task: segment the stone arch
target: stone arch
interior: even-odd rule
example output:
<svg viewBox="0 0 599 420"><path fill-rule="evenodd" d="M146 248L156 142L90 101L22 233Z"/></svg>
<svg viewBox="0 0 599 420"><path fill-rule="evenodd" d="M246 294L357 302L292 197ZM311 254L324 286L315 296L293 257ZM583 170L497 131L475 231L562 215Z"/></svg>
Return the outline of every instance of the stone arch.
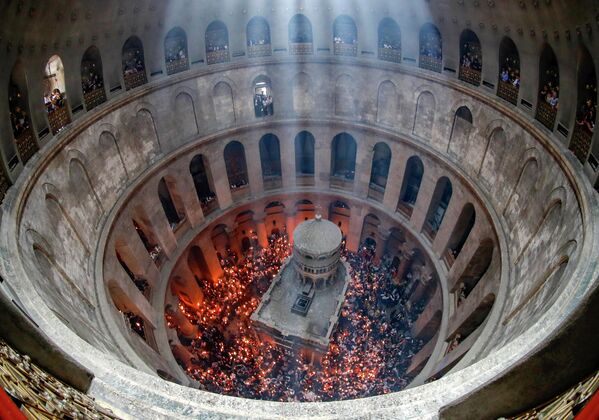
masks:
<svg viewBox="0 0 599 420"><path fill-rule="evenodd" d="M379 22L378 29L378 58L382 60L401 63L401 34L400 27L394 19L386 17Z"/></svg>
<svg viewBox="0 0 599 420"><path fill-rule="evenodd" d="M12 69L8 85L8 104L14 141L14 146L10 145L12 150L10 150L11 158L16 148L23 165L39 150L30 115L28 86L26 70L23 62L19 59L15 63Z"/></svg>
<svg viewBox="0 0 599 420"><path fill-rule="evenodd" d="M207 65L226 62L230 61L229 42L229 36L227 26L221 21L217 20L210 23L207 28L205 34L205 41L206 61Z"/></svg>
<svg viewBox="0 0 599 420"><path fill-rule="evenodd" d="M470 144L469 139L470 135L473 130L473 116L468 106L463 105L458 107L454 114L452 127L450 137L447 148L447 154L453 154L463 160L469 155L469 148Z"/></svg>
<svg viewBox="0 0 599 420"><path fill-rule="evenodd" d="M428 141L431 137L435 118L435 99L433 94L429 91L425 90L418 96L412 132L415 135L423 138Z"/></svg>
<svg viewBox="0 0 599 420"><path fill-rule="evenodd" d="M498 84L497 95L514 105L518 105L518 98L520 83L520 59L517 47L511 38L504 36L501 41L498 54L499 55Z"/></svg>
<svg viewBox="0 0 599 420"><path fill-rule="evenodd" d="M81 60L81 66L80 70L81 74L81 83L85 106L88 111L103 103L107 100L104 85L103 70L102 61L99 49L95 45L91 45L84 53Z"/></svg>
<svg viewBox="0 0 599 420"><path fill-rule="evenodd" d="M340 15L333 21L333 33L334 55L347 56L351 56L355 57L357 55L358 33L357 27L353 19L347 15Z"/></svg>
<svg viewBox="0 0 599 420"><path fill-rule="evenodd" d="M312 81L309 75L304 72L299 72L294 78L292 82L292 106L295 113L302 115L309 114L313 110L315 105L312 93L311 94Z"/></svg>
<svg viewBox="0 0 599 420"><path fill-rule="evenodd" d="M98 138L100 156L107 162L113 155L117 155L124 174L125 182L129 179L129 174L122 153L119 143L114 133L114 129L112 126L106 127L105 123L101 128L101 132ZM111 149L114 148L115 154L111 153ZM116 174L111 173L111 178Z"/></svg>
<svg viewBox="0 0 599 420"><path fill-rule="evenodd" d="M171 227L174 230L179 223L185 218L185 209L180 194L177 189L177 183L174 177L167 175L159 179L157 190L158 197L163 209L165 216Z"/></svg>
<svg viewBox="0 0 599 420"><path fill-rule="evenodd" d="M476 212L474 206L470 203L466 203L463 207L461 212L452 231L447 247L445 255L446 261L450 262L449 266L451 266L458 257L470 236L470 234L474 227L476 222Z"/></svg>
<svg viewBox="0 0 599 420"><path fill-rule="evenodd" d="M373 151L372 164L370 178L370 187L374 187L382 190L383 194L387 184L392 155L392 151L386 142L382 141L374 145Z"/></svg>
<svg viewBox="0 0 599 420"><path fill-rule="evenodd" d="M167 34L164 40L164 51L167 75L175 74L189 69L189 59L187 43L187 37L185 31L180 27L173 27Z"/></svg>
<svg viewBox="0 0 599 420"><path fill-rule="evenodd" d="M331 143L331 161L330 172L332 177L338 177L354 181L355 174L356 162L357 144L353 136L347 133L340 133L334 137Z"/></svg>
<svg viewBox="0 0 599 420"><path fill-rule="evenodd" d="M509 227L513 228L524 210L528 205L531 199L535 194L539 177L542 170L536 149L528 149L524 156L519 175L505 206L503 214Z"/></svg>
<svg viewBox="0 0 599 420"><path fill-rule="evenodd" d="M400 193L397 209L409 217L411 216L414 207L416 203L424 173L424 166L422 160L417 156L412 156L407 161Z"/></svg>
<svg viewBox="0 0 599 420"><path fill-rule="evenodd" d="M199 134L198 125L194 100L192 94L186 91L179 91L174 98L174 106L178 136L182 139L186 139Z"/></svg>
<svg viewBox="0 0 599 420"><path fill-rule="evenodd" d="M212 173L210 168L210 164L202 154L196 154L190 162L189 170L192 177L196 192L205 216L206 215L218 207L218 199L215 193L214 181Z"/></svg>
<svg viewBox="0 0 599 420"><path fill-rule="evenodd" d="M378 243L379 232L379 228L381 224L381 220L377 215L370 213L365 216L364 219L360 239L360 244L366 243L366 242L369 237L374 248L384 245Z"/></svg>
<svg viewBox="0 0 599 420"><path fill-rule="evenodd" d="M442 37L437 27L431 23L422 24L419 34L419 67L425 69L441 73L442 69L442 60L443 56L442 49Z"/></svg>
<svg viewBox="0 0 599 420"><path fill-rule="evenodd" d="M549 44L545 43L542 48L539 61L539 73L538 100L535 118L549 130L553 131L557 113L559 94L559 84L560 82L559 69L557 58L553 50Z"/></svg>
<svg viewBox="0 0 599 420"><path fill-rule="evenodd" d="M131 36L124 42L122 49L122 71L126 90L132 89L147 83L147 78L145 66L144 48L141 40L136 36Z"/></svg>
<svg viewBox="0 0 599 420"><path fill-rule="evenodd" d="M426 216L424 228L424 232L429 236L432 241L435 238L437 233L440 228L452 197L453 189L451 181L445 175L444 177L439 178L436 184Z"/></svg>
<svg viewBox="0 0 599 420"><path fill-rule="evenodd" d="M271 36L269 23L263 16L255 16L250 19L246 27L246 40L248 51L248 57L263 57L272 55L271 44Z"/></svg>
<svg viewBox="0 0 599 420"><path fill-rule="evenodd" d="M230 84L225 81L220 81L214 86L212 98L214 109L215 117L218 123L222 125L233 124L236 120L236 114L234 105L233 92Z"/></svg>
<svg viewBox="0 0 599 420"><path fill-rule="evenodd" d="M249 185L249 180L244 146L238 141L230 141L225 147L223 152L227 175L229 183L232 189L240 188Z"/></svg>
<svg viewBox="0 0 599 420"><path fill-rule="evenodd" d="M302 131L297 134L294 141L295 145L295 160L296 176L314 176L315 170L315 138L309 131Z"/></svg>
<svg viewBox="0 0 599 420"><path fill-rule="evenodd" d="M96 228L99 224L104 211L102 204L97 194L85 165L79 157L71 157L69 161L69 180L70 188L73 193L73 196L77 198L80 204L81 211L80 218L85 222L90 215L91 222L90 225Z"/></svg>
<svg viewBox="0 0 599 420"><path fill-rule="evenodd" d="M483 54L480 41L477 35L471 29L464 29L460 35L460 45L459 43L460 60L459 79L468 83L478 86L480 85L483 65Z"/></svg>
<svg viewBox="0 0 599 420"><path fill-rule="evenodd" d="M288 31L289 51L291 55L302 55L313 54L313 40L312 25L309 19L304 14L295 14L290 20L288 26Z"/></svg>
<svg viewBox="0 0 599 420"><path fill-rule="evenodd" d="M346 74L338 76L335 85L334 103L335 109L335 115L350 117L355 116L356 109L354 101L355 99L353 93L354 89L352 77Z"/></svg>
<svg viewBox="0 0 599 420"><path fill-rule="evenodd" d="M501 172L501 168L503 163L507 146L507 137L503 120L494 120L489 124L485 130L485 138L487 139L485 149L478 172L478 174L490 184L490 180L495 176Z"/></svg>
<svg viewBox="0 0 599 420"><path fill-rule="evenodd" d="M377 122L390 125L394 125L397 123L399 112L399 98L395 84L389 80L385 80L379 85L377 101Z"/></svg>
<svg viewBox="0 0 599 420"><path fill-rule="evenodd" d="M147 163L151 163L156 155L162 153L162 146L156 124L154 115L157 115L157 112L151 104L145 103L139 103L135 110L135 115L131 120L129 127L131 136L142 152L141 154L145 159Z"/></svg>
<svg viewBox="0 0 599 420"><path fill-rule="evenodd" d="M280 143L278 138L275 134L267 133L260 139L259 144L260 159L262 172L262 177L265 182L269 179L274 178L280 178L282 174L281 164Z"/></svg>

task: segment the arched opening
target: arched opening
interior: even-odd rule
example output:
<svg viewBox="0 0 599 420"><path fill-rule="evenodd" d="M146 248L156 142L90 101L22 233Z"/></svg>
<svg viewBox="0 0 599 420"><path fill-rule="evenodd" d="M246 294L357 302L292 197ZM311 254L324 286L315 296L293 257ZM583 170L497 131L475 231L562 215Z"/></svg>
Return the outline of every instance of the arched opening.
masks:
<svg viewBox="0 0 599 420"><path fill-rule="evenodd" d="M223 257L226 257L232 252L231 247L231 242L228 233L226 225L220 224L213 228L211 235L211 241L213 247L220 256L221 266L223 262Z"/></svg>
<svg viewBox="0 0 599 420"><path fill-rule="evenodd" d="M246 33L248 53L248 57L263 57L272 55L270 29L269 25L266 19L260 16L254 16L248 23L246 29Z"/></svg>
<svg viewBox="0 0 599 420"><path fill-rule="evenodd" d="M585 163L590 150L595 125L597 105L597 82L595 68L592 57L586 47L580 45L578 52L577 87L577 106L576 123L569 147L580 161L581 163Z"/></svg>
<svg viewBox="0 0 599 420"><path fill-rule="evenodd" d="M378 234L380 223L380 219L376 215L372 214L367 214L364 219L360 239L360 244L372 250L377 249L377 244Z"/></svg>
<svg viewBox="0 0 599 420"><path fill-rule="evenodd" d="M424 228L424 232L426 237L433 241L442 223L452 195L452 185L450 181L447 177L441 177L437 182L426 217Z"/></svg>
<svg viewBox="0 0 599 420"><path fill-rule="evenodd" d="M539 65L539 91L536 115L535 118L551 131L553 131L558 108L559 94L559 69L557 59L551 47L547 44L545 44L541 53Z"/></svg>
<svg viewBox="0 0 599 420"><path fill-rule="evenodd" d="M160 179L158 186L158 196L167 219L172 230L173 230L177 227L184 217L183 215L182 209L178 209L176 205L170 190L175 185L169 185L164 177Z"/></svg>
<svg viewBox="0 0 599 420"><path fill-rule="evenodd" d="M388 176L392 155L391 150L387 144L383 142L380 142L375 145L373 154L368 197L376 200L382 203L387 182Z"/></svg>
<svg viewBox="0 0 599 420"><path fill-rule="evenodd" d="M465 301L488 270L489 266L491 265L494 247L492 240L486 239L482 241L470 260L464 271L455 285L454 290L456 294L456 305L459 306Z"/></svg>
<svg viewBox="0 0 599 420"><path fill-rule="evenodd" d="M400 249L406 241L404 233L400 229L396 228L391 228L390 233L385 245L385 253L398 257L401 252Z"/></svg>
<svg viewBox="0 0 599 420"><path fill-rule="evenodd" d="M473 127L473 119L472 114L468 107L462 106L455 111L450 138L447 151L464 159L467 159L469 148L469 137Z"/></svg>
<svg viewBox="0 0 599 420"><path fill-rule="evenodd" d="M296 222L300 223L306 220L312 219L315 217L316 209L315 204L311 201L306 199L302 199L295 203L296 217Z"/></svg>
<svg viewBox="0 0 599 420"><path fill-rule="evenodd" d="M57 134L64 127L71 122L70 114L68 108L66 89L66 82L64 68L62 61L58 55L54 55L48 61L45 66L43 84L43 97L47 112L49 125L53 134Z"/></svg>
<svg viewBox="0 0 599 420"><path fill-rule="evenodd" d="M297 134L294 141L295 145L295 163L296 179L297 185L314 185L315 159L315 140L313 135L307 131L302 131Z"/></svg>
<svg viewBox="0 0 599 420"><path fill-rule="evenodd" d="M161 247L156 239L152 233L151 230L145 227L139 222L134 219L133 218L132 222L135 229L139 237L150 257L154 262L158 268L160 268L165 259L165 255Z"/></svg>
<svg viewBox="0 0 599 420"><path fill-rule="evenodd" d="M279 138L272 134L266 134L261 139L259 143L260 158L261 162L262 174L265 189L269 189L280 188L282 185L282 175Z"/></svg>
<svg viewBox="0 0 599 420"><path fill-rule="evenodd" d="M25 68L20 60L14 66L11 73L8 89L9 109L11 123L16 149L23 164L27 162L39 149L32 126L29 109L29 101Z"/></svg>
<svg viewBox="0 0 599 420"><path fill-rule="evenodd" d="M464 246L475 223L476 215L474 207L471 203L467 203L462 210L451 235L447 248L443 256L444 261L448 267L451 267L459 255Z"/></svg>
<svg viewBox="0 0 599 420"><path fill-rule="evenodd" d="M358 38L356 25L353 19L346 15L341 15L334 20L333 28L334 55L347 56L357 56L357 46Z"/></svg>
<svg viewBox="0 0 599 420"><path fill-rule="evenodd" d="M422 138L428 140L431 135L435 119L435 99L431 92L427 91L423 91L418 97L416 109L416 114L414 119L413 134Z"/></svg>
<svg viewBox="0 0 599 420"><path fill-rule="evenodd" d="M347 133L341 133L333 138L331 146L331 166L330 179L331 187L346 188L352 188L355 175L356 156L357 148L355 139Z"/></svg>
<svg viewBox="0 0 599 420"><path fill-rule="evenodd" d="M417 199L424 172L423 164L420 158L416 156L413 156L408 159L400 192L400 197L398 203L397 210L408 217L410 217Z"/></svg>
<svg viewBox="0 0 599 420"><path fill-rule="evenodd" d="M234 198L240 198L246 194L249 194L249 182L244 147L239 141L232 141L224 148L224 157L230 188Z"/></svg>
<svg viewBox="0 0 599 420"><path fill-rule="evenodd" d="M143 45L140 39L136 36L132 36L125 41L122 50L122 68L125 86L125 90L130 90L147 83L147 77L145 67L145 61Z"/></svg>
<svg viewBox="0 0 599 420"><path fill-rule="evenodd" d="M262 75L255 79L253 83L254 89L254 109L256 118L274 115L274 106L270 78Z"/></svg>
<svg viewBox="0 0 599 420"><path fill-rule="evenodd" d="M473 31L466 29L460 34L460 58L459 79L468 83L479 86L481 81L482 68L483 62L481 45L477 36Z"/></svg>
<svg viewBox="0 0 599 420"><path fill-rule="evenodd" d="M518 50L514 42L508 37L504 37L500 43L499 54L499 77L497 95L503 99L517 106L520 83L520 62Z"/></svg>
<svg viewBox="0 0 599 420"><path fill-rule="evenodd" d="M399 26L395 20L387 17L381 20L378 27L378 58L381 60L399 63L401 63L401 34Z"/></svg>
<svg viewBox="0 0 599 420"><path fill-rule="evenodd" d="M336 200L329 205L329 220L337 225L341 230L343 239L345 239L346 235L349 230L349 223L351 215L351 210L348 204L340 200Z"/></svg>
<svg viewBox="0 0 599 420"><path fill-rule="evenodd" d="M197 155L191 160L189 170L193 180L196 192L205 216L216 210L219 206L216 195L214 192L214 182L209 167L203 155Z"/></svg>
<svg viewBox="0 0 599 420"><path fill-rule="evenodd" d="M230 61L229 46L229 37L226 25L220 21L214 21L207 27L205 35L206 57L207 64L212 64L228 62Z"/></svg>
<svg viewBox="0 0 599 420"><path fill-rule="evenodd" d="M103 74L103 69L101 57L99 50L96 46L90 46L85 52L82 58L81 65L81 82L85 106L88 111L107 101L104 85Z"/></svg>
<svg viewBox="0 0 599 420"><path fill-rule="evenodd" d="M422 25L419 36L419 67L440 73L442 69L442 40L440 32L435 25L429 23Z"/></svg>
<svg viewBox="0 0 599 420"><path fill-rule="evenodd" d="M193 275L195 280L198 285L204 286L209 281L211 281L210 270L208 269L208 265L201 249L199 246L193 245L189 250L187 257L187 264L189 269Z"/></svg>
<svg viewBox="0 0 599 420"><path fill-rule="evenodd" d="M288 27L289 51L290 55L302 55L313 54L313 43L312 26L310 21L304 14L297 14L291 18Z"/></svg>
<svg viewBox="0 0 599 420"><path fill-rule="evenodd" d="M167 74L170 75L178 73L189 69L189 61L188 54L187 39L185 31L179 27L175 27L168 32L164 41L164 50Z"/></svg>
<svg viewBox="0 0 599 420"><path fill-rule="evenodd" d="M134 273L129 266L119 251L115 249L116 256L117 260L129 278L140 292L147 298L150 298L151 288L147 280L143 276L139 276Z"/></svg>

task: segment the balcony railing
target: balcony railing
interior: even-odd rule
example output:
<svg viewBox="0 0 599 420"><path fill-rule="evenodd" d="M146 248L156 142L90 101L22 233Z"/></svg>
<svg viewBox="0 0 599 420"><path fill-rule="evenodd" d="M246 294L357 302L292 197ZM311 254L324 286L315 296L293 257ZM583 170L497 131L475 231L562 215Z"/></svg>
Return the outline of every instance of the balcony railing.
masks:
<svg viewBox="0 0 599 420"><path fill-rule="evenodd" d="M228 49L222 49L224 50L211 51L206 54L206 59L208 65L213 64L229 62L230 61L230 57Z"/></svg>
<svg viewBox="0 0 599 420"><path fill-rule="evenodd" d="M313 43L309 42L311 43L289 43L289 54L292 55L309 55L313 54Z"/></svg>
<svg viewBox="0 0 599 420"><path fill-rule="evenodd" d="M180 58L182 59L172 60L166 63L166 66L167 74L170 75L185 71L189 69L189 60L186 58Z"/></svg>
<svg viewBox="0 0 599 420"><path fill-rule="evenodd" d="M140 72L126 74L124 75L125 89L128 90L141 86L147 83L147 77L145 71L138 71Z"/></svg>
<svg viewBox="0 0 599 420"><path fill-rule="evenodd" d="M569 147L569 149L573 152L580 162L584 164L591 146L593 134L586 126L582 125L576 124Z"/></svg>
<svg viewBox="0 0 599 420"><path fill-rule="evenodd" d="M299 186L314 186L315 184L315 180L314 175L302 174L297 174L296 177L296 185Z"/></svg>
<svg viewBox="0 0 599 420"><path fill-rule="evenodd" d="M107 101L105 90L101 87L88 92L84 93L84 101L87 111L89 111Z"/></svg>
<svg viewBox="0 0 599 420"><path fill-rule="evenodd" d="M335 43L334 46L334 55L341 56L350 56L354 57L357 56L357 44Z"/></svg>
<svg viewBox="0 0 599 420"><path fill-rule="evenodd" d="M498 86L497 96L513 104L513 105L517 105L518 101L519 89L511 83L507 82L499 81Z"/></svg>
<svg viewBox="0 0 599 420"><path fill-rule="evenodd" d="M425 69L440 73L441 73L442 69L442 60L438 58L425 55L419 55L419 67Z"/></svg>
<svg viewBox="0 0 599 420"><path fill-rule="evenodd" d="M29 126L15 139L17 150L23 164L25 164L39 149L34 136L33 131Z"/></svg>
<svg viewBox="0 0 599 420"><path fill-rule="evenodd" d="M59 107L48 113L48 120L52 134L55 135L63 128L71 122L70 114L69 114L67 101L68 100L64 99L63 106Z"/></svg>
<svg viewBox="0 0 599 420"><path fill-rule="evenodd" d="M252 58L255 57L264 57L271 56L272 54L271 44L256 44L248 46L248 57Z"/></svg>
<svg viewBox="0 0 599 420"><path fill-rule="evenodd" d="M378 57L380 60L398 63L401 63L401 50L397 49L389 48L379 48L378 51Z"/></svg>
<svg viewBox="0 0 599 420"><path fill-rule="evenodd" d="M557 109L549 104L542 98L540 97L535 118L542 124L547 128L553 132L556 117L557 113Z"/></svg>
<svg viewBox="0 0 599 420"><path fill-rule="evenodd" d="M475 70L468 67L460 66L459 71L459 79L466 82L479 87L481 80L481 73L479 70Z"/></svg>

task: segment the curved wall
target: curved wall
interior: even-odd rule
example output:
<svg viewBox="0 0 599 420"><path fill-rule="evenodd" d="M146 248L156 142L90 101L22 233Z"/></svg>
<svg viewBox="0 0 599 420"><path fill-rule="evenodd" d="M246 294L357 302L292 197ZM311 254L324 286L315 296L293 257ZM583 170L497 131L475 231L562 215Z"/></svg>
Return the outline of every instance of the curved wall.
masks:
<svg viewBox="0 0 599 420"><path fill-rule="evenodd" d="M275 133L280 140L283 165L282 188L294 188L293 138L301 129L308 129L316 139L315 191L332 191L339 188L330 178L330 140L341 131L351 133L358 143L356 179L346 194L367 200L372 146L381 140L389 142L393 156L382 204L371 198L369 203L395 214L407 160L414 152L424 160L425 174L422 189L411 217L396 212L396 216L417 233L421 232L434 184L443 174L457 186L445 220L456 221L465 202L474 201L477 215L485 215L492 223L479 229L494 229L498 243L495 261L503 262L497 300L484 331L460 366L480 359L480 363L425 387L420 403L433 412L457 396L428 399L438 388L458 380L464 393L491 380L553 334L596 285L597 269L586 264L596 254L596 200L582 180L581 170L521 114L491 98L425 71L398 69L391 65L361 63L350 66L328 59L304 59L300 68L284 59L257 64L239 64L216 73L207 68L154 83L114 101L84 117L45 147L21 176L3 204L2 238L7 257L3 262L3 290L14 298L54 341L97 374L92 392L121 407L119 394L113 394L116 384L139 384L151 379L112 360L108 355L147 372L147 364L121 348L100 307L105 303L100 265L108 231L119 212L151 211L147 218L162 229L165 250L175 246L156 194L158 180L168 173L184 191L190 192L189 161L200 149L211 156L222 156L227 140L241 140L248 160L250 197L266 195L260 172L257 142L264 133ZM263 120L254 117L252 81L261 73L271 78L276 114ZM221 210L238 204L225 182L224 161L216 158L210 161ZM450 287L479 247L470 241L446 274ZM193 202L194 194L182 194L185 212L191 227L205 223L199 202ZM389 96L378 93L383 82L396 88L390 100L398 106L393 118L379 118ZM442 256L451 232L447 222L431 246L438 258ZM239 402L222 397L220 408L205 406L201 394L188 398L208 410L226 410L248 402ZM408 392L382 397L380 409L403 410L397 402L412 395ZM460 106L468 106L473 116L472 124L454 119ZM267 403L259 408L289 415L291 408ZM338 106L348 93L342 82L350 79L351 108ZM151 380L157 392L170 393L173 386ZM290 80L312 80L297 92ZM122 205L132 193L143 200ZM231 97L213 97L216 86ZM305 416L318 408L307 406L301 409ZM126 378L114 371L114 365L127 374ZM71 333L76 332L98 352ZM349 409L347 403L329 406ZM190 395L178 389L174 393Z"/></svg>

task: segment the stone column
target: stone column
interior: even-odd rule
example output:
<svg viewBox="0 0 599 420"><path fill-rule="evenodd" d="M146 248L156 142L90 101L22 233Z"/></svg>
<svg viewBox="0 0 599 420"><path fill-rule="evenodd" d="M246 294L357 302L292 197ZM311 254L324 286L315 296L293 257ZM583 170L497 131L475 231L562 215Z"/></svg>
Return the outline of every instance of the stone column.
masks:
<svg viewBox="0 0 599 420"><path fill-rule="evenodd" d="M365 212L364 208L355 206L357 207L352 208L349 225L349 231L347 237L346 248L354 253L358 250L360 238L365 216Z"/></svg>
<svg viewBox="0 0 599 420"><path fill-rule="evenodd" d="M291 243L293 240L293 232L296 226L295 225L295 220L296 216L294 212L285 212L286 218L286 229L288 234L289 240Z"/></svg>
<svg viewBox="0 0 599 420"><path fill-rule="evenodd" d="M259 141L255 139L243 142L245 147L246 159L250 189L253 196L256 196L264 191L264 186L262 174L261 159L259 149Z"/></svg>
<svg viewBox="0 0 599 420"><path fill-rule="evenodd" d="M356 166L354 184L354 193L361 198L365 198L368 196L373 154L373 148L367 140L358 141L357 147L356 160Z"/></svg>
<svg viewBox="0 0 599 420"><path fill-rule="evenodd" d="M233 252L235 252L239 259L243 255L240 243L238 239L237 231L236 227L230 228L227 226L226 230L230 247Z"/></svg>
<svg viewBox="0 0 599 420"><path fill-rule="evenodd" d="M402 248L402 252L400 256L400 262L399 266L397 270L397 277L400 283L404 283L406 275L411 267L415 253L411 250L406 250L405 252Z"/></svg>
<svg viewBox="0 0 599 420"><path fill-rule="evenodd" d="M291 132L285 131L282 135L286 137L283 141L279 136L279 140L281 159L282 183L283 188L286 189L292 188L296 186L295 150L294 136ZM287 140L291 138L291 141Z"/></svg>
<svg viewBox="0 0 599 420"><path fill-rule="evenodd" d="M254 220L256 227L256 231L259 243L262 248L268 248L268 238L267 231L265 223L265 214L254 214Z"/></svg>
<svg viewBox="0 0 599 420"><path fill-rule="evenodd" d="M192 227L196 226L203 222L204 218L203 212L198 197L193 180L189 171L179 167L175 172L177 181L177 189L180 195L184 208L186 216Z"/></svg>
<svg viewBox="0 0 599 420"><path fill-rule="evenodd" d="M209 272L212 279L215 280L223 275L223 272L216 252L210 239L207 235L201 235L197 243L201 250Z"/></svg>
<svg viewBox="0 0 599 420"><path fill-rule="evenodd" d="M164 212L161 204L158 200L157 194L153 203L146 203L144 208L153 233L166 255L170 257L177 247L176 239Z"/></svg>
<svg viewBox="0 0 599 420"><path fill-rule="evenodd" d="M379 261L380 261L384 254L386 246L387 241L389 237L389 232L387 231L382 233L379 226L379 230L377 233L377 245L375 251L375 258Z"/></svg>
<svg viewBox="0 0 599 420"><path fill-rule="evenodd" d="M384 206L390 211L394 212L396 211L399 198L407 161L409 155L397 147L393 147L392 152L393 153L388 176L383 201Z"/></svg>
<svg viewBox="0 0 599 420"><path fill-rule="evenodd" d="M322 189L328 188L330 183L331 145L331 138L323 138L322 132L315 134L315 184L317 188Z"/></svg>
<svg viewBox="0 0 599 420"><path fill-rule="evenodd" d="M232 202L231 192L224 159L224 145L220 145L222 146L206 152L205 158L210 160L209 166L214 183L214 187L220 209L225 209L231 206Z"/></svg>
<svg viewBox="0 0 599 420"><path fill-rule="evenodd" d="M171 307L172 312L174 321L183 335L188 338L192 339L197 337L198 333L198 329L197 325L191 324L187 317L183 315L178 306L176 305Z"/></svg>

